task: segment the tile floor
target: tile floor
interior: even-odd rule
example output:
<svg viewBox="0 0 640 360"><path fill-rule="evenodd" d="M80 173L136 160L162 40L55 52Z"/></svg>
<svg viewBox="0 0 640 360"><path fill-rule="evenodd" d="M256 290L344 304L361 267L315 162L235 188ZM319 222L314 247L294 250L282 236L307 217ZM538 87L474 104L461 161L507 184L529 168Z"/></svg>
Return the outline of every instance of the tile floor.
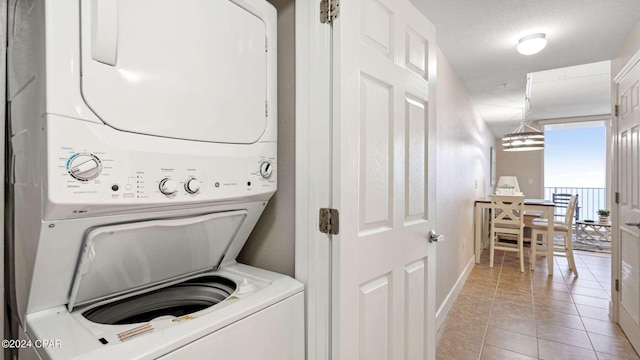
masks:
<svg viewBox="0 0 640 360"><path fill-rule="evenodd" d="M618 325L610 321L608 314L610 291L610 259L608 255L578 251L574 252L579 278L569 272L566 258L555 257L554 276L548 276L546 258L538 257L534 271L520 272L516 253L496 252L494 268L489 268L489 251L483 251L481 263L475 266L438 333L436 351L438 359L448 360L497 359L640 359Z"/></svg>

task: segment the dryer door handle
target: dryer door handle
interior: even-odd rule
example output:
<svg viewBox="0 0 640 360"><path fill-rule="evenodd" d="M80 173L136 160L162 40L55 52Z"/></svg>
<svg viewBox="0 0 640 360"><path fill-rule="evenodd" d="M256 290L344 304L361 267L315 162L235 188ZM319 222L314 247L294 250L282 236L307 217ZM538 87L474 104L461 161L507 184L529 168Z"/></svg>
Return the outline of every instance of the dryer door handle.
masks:
<svg viewBox="0 0 640 360"><path fill-rule="evenodd" d="M92 59L108 65L115 66L117 55L118 33L118 11L117 4L118 0L91 0L91 43Z"/></svg>

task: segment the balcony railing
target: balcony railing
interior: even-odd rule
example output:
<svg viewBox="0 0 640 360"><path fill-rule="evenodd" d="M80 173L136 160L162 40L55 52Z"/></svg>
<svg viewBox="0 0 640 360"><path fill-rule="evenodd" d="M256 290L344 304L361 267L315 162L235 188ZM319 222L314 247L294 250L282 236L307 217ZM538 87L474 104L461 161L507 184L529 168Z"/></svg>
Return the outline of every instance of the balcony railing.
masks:
<svg viewBox="0 0 640 360"><path fill-rule="evenodd" d="M553 193L573 194L578 194L578 206L580 207L579 216L579 220L583 220L587 219L594 220L598 219L597 211L600 209L607 209L606 194L605 188L582 188L560 187L544 187L544 198L551 200Z"/></svg>

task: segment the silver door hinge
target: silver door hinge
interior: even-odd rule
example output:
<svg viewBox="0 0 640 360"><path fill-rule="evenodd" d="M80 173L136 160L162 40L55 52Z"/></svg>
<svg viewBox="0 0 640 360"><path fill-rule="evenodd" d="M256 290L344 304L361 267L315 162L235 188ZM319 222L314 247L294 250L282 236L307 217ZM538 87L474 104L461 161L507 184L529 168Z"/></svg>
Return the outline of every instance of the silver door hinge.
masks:
<svg viewBox="0 0 640 360"><path fill-rule="evenodd" d="M321 208L319 214L319 229L322 233L333 234L333 235L338 234L339 230L339 213L337 209L325 208Z"/></svg>
<svg viewBox="0 0 640 360"><path fill-rule="evenodd" d="M268 52L268 37L265 37L265 52Z"/></svg>
<svg viewBox="0 0 640 360"><path fill-rule="evenodd" d="M619 280L617 279L615 279L615 286L614 284L615 291L619 291Z"/></svg>
<svg viewBox="0 0 640 360"><path fill-rule="evenodd" d="M339 0L321 0L320 5L320 19L321 23L326 24L330 24L339 16L340 10L340 5Z"/></svg>
<svg viewBox="0 0 640 360"><path fill-rule="evenodd" d="M619 105L615 105L614 108L614 112L616 117L619 116Z"/></svg>
<svg viewBox="0 0 640 360"><path fill-rule="evenodd" d="M619 192L615 192L615 203L618 204L619 204Z"/></svg>
<svg viewBox="0 0 640 360"><path fill-rule="evenodd" d="M268 117L268 103L269 102L265 101L265 117Z"/></svg>

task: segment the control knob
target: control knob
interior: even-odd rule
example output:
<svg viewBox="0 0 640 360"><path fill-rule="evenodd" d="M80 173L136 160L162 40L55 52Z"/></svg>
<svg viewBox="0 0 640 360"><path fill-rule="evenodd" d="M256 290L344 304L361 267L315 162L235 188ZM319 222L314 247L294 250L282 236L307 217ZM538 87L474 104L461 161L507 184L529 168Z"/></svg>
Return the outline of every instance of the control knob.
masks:
<svg viewBox="0 0 640 360"><path fill-rule="evenodd" d="M101 166L101 162L94 154L78 153L69 158L67 165L67 169L70 175L76 179L82 181L88 181L94 179L100 175L102 169Z"/></svg>
<svg viewBox="0 0 640 360"><path fill-rule="evenodd" d="M194 194L198 192L200 188L200 181L195 178L191 178L186 181L184 186L186 191L190 194Z"/></svg>
<svg viewBox="0 0 640 360"><path fill-rule="evenodd" d="M178 185L177 182L169 178L165 178L159 182L159 188L161 192L162 193L166 195L172 195L176 193Z"/></svg>
<svg viewBox="0 0 640 360"><path fill-rule="evenodd" d="M266 160L261 162L259 170L260 171L260 175L265 179L269 179L272 175L273 171L273 164L269 161Z"/></svg>

